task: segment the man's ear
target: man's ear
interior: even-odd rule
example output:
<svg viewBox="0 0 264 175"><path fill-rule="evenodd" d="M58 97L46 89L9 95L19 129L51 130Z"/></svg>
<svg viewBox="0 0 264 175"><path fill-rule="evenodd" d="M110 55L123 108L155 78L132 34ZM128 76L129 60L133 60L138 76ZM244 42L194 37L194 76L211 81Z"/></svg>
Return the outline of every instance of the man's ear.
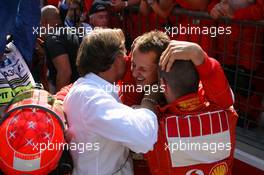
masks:
<svg viewBox="0 0 264 175"><path fill-rule="evenodd" d="M117 68L119 64L120 60L119 61L119 57L116 57L114 60L113 65L112 63L111 68L116 67Z"/></svg>

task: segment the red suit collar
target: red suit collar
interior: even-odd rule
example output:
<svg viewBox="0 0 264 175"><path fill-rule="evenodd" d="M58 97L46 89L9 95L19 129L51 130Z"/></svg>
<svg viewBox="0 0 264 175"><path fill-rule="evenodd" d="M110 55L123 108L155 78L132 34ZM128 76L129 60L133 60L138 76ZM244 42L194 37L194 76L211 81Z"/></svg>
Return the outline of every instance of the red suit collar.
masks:
<svg viewBox="0 0 264 175"><path fill-rule="evenodd" d="M201 96L195 93L193 93L181 97L177 99L171 103L163 107L160 107L159 105L158 109L161 114L171 115L175 115L191 114L196 113L200 111L202 111L207 107L209 106L209 102L208 102Z"/></svg>

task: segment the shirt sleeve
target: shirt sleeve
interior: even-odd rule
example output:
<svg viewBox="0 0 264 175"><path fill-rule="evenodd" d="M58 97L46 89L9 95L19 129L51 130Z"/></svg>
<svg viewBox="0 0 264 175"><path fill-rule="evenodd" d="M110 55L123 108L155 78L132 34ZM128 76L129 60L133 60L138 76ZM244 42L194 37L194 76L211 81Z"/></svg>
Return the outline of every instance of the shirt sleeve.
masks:
<svg viewBox="0 0 264 175"><path fill-rule="evenodd" d="M64 100L66 96L69 92L71 87L72 87L73 84L68 84L70 85L64 86L64 87L60 89L60 91L56 93L55 97L59 100L64 101Z"/></svg>
<svg viewBox="0 0 264 175"><path fill-rule="evenodd" d="M153 146L157 140L157 133L158 127L156 115L151 111L147 109L133 109L118 102L110 95L102 91L95 89L93 90L82 87L78 87L78 92L72 93L66 97L64 104L64 108L68 116L74 114L74 115L82 118L87 130L94 133L113 141L119 142L131 149L133 151L139 153L145 153L153 149ZM80 109L73 112L69 110Z"/></svg>
<svg viewBox="0 0 264 175"><path fill-rule="evenodd" d="M62 55L67 53L66 48L65 49L64 44L61 37L57 35L49 35L47 39L45 44L46 52L48 53L51 60L58 56Z"/></svg>
<svg viewBox="0 0 264 175"><path fill-rule="evenodd" d="M221 66L218 61L214 59L209 57L206 54L206 57L204 63L196 67L199 74L200 79L202 83L203 89L205 93L205 96L208 101L213 103L223 108L226 108L232 106L234 102L233 94L228 82L223 71Z"/></svg>

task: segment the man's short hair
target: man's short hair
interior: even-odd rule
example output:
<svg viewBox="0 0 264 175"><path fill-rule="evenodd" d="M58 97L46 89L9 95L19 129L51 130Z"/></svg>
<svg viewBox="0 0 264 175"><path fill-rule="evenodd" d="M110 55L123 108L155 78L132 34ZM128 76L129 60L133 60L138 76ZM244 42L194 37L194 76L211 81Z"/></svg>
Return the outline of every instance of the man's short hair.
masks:
<svg viewBox="0 0 264 175"><path fill-rule="evenodd" d="M157 64L162 53L167 47L170 41L170 39L164 32L158 31L152 31L147 33L146 33L141 36L137 38L135 42L133 42L133 49L138 49L140 52L145 53L152 51L155 52L156 56L156 62Z"/></svg>
<svg viewBox="0 0 264 175"><path fill-rule="evenodd" d="M115 58L119 55L125 53L125 38L123 33L121 29L105 29L99 28L94 30L88 35L84 38L80 46L78 53L76 64L80 75L83 76L87 74L88 73L93 73L98 74L99 72L103 72L108 70L114 62Z"/></svg>
<svg viewBox="0 0 264 175"><path fill-rule="evenodd" d="M175 95L179 96L183 96L192 93L196 93L198 90L199 80L199 76L197 71L194 65L191 61L181 60L176 60L171 68L172 69L168 72L164 71L159 68L159 77L163 79L166 83L172 90Z"/></svg>
<svg viewBox="0 0 264 175"><path fill-rule="evenodd" d="M41 18L42 20L46 20L55 19L53 18L59 19L59 13L60 13L58 8L52 5L47 5L41 8Z"/></svg>

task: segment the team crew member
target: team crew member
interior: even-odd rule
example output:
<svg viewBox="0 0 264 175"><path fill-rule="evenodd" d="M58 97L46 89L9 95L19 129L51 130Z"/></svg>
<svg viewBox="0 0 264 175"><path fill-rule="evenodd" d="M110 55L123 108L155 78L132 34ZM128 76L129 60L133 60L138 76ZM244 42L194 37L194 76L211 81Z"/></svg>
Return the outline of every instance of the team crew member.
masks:
<svg viewBox="0 0 264 175"><path fill-rule="evenodd" d="M135 39L132 45L132 51L130 55L126 59L127 62L126 67L126 72L124 78L120 82L120 86L124 87L119 93L120 98L123 103L129 106L136 105L140 104L144 94L142 91L136 91L137 87L154 84L158 82L157 70L159 57L169 44L170 40L168 36L164 33L159 31L152 31L142 35ZM130 86L135 87L133 91L126 88Z"/></svg>
<svg viewBox="0 0 264 175"><path fill-rule="evenodd" d="M158 76L157 72L159 59L161 54L166 48L170 41L167 35L164 33L156 31L152 31L141 36L136 39L132 47L132 54L127 59L127 71L122 81L123 85L132 85L136 86L141 85L141 86L150 85L154 84L158 82ZM224 74L222 72L221 67L216 67L218 73L221 74L219 77L224 77L224 81L221 81L221 84L217 82L210 80L204 80L203 87L199 90L202 94L204 90L206 97L216 104L224 108L230 107L233 103L232 93L228 83L225 78ZM130 106L140 104L144 94L138 92L122 91L120 93L120 97L123 103ZM187 49L179 51L182 56L187 58L196 57L196 53L192 49L188 50ZM185 46L186 42L177 42L180 46ZM219 87L218 89L214 88L215 86ZM193 43L194 47L197 45Z"/></svg>
<svg viewBox="0 0 264 175"><path fill-rule="evenodd" d="M63 106L69 122L69 126L74 136L70 142L80 144L92 144L91 149L84 152L78 152L78 150L71 150L74 164L74 169L73 174L83 175L90 174L109 174L128 175L133 174L131 162L129 156L129 148L135 152L141 152L145 153L153 148L154 143L156 142L157 130L157 120L155 114L151 111L155 111L155 108L151 101L156 99L156 97L148 96L141 104L142 109L133 109L119 102L118 95L113 84L123 77L125 70L125 61L124 57L125 53L124 36L120 29L96 29L89 35L85 37L80 47L77 60L78 69L82 77L75 82L64 100Z"/></svg>
<svg viewBox="0 0 264 175"><path fill-rule="evenodd" d="M59 10L53 6L49 5L42 8L41 15L41 26L46 28L46 29L50 27L54 27L54 33L46 33L41 37L44 42L45 53L47 60L47 65L49 72L48 79L50 83L50 92L52 93L56 92L66 85L67 85L75 81L79 77L75 63L76 62L77 52L80 42L78 36L71 30L65 30L61 27L63 26L60 17Z"/></svg>
<svg viewBox="0 0 264 175"><path fill-rule="evenodd" d="M165 90L164 94L166 98L167 105L159 108L159 131L158 142L155 144L154 151L151 151L146 155L152 174L157 175L173 175L171 174L183 175L195 173L205 175L212 175L218 172L225 175L231 174L232 170L233 159L235 138L235 129L237 117L236 113L232 107L225 107L217 105L207 97L214 91L219 93L213 94L220 104L226 104L225 99L217 97L223 96L229 98L228 94L225 94L225 89L222 89L221 83L228 84L220 65L217 61L207 56L198 45L190 43L184 43L174 41L169 46L162 56L160 61L161 65L159 72L160 83L165 86ZM196 53L194 57L184 56L182 51L191 50ZM205 94L199 94L198 88L199 84L199 79L205 90ZM185 147L181 148L184 143Z"/></svg>

